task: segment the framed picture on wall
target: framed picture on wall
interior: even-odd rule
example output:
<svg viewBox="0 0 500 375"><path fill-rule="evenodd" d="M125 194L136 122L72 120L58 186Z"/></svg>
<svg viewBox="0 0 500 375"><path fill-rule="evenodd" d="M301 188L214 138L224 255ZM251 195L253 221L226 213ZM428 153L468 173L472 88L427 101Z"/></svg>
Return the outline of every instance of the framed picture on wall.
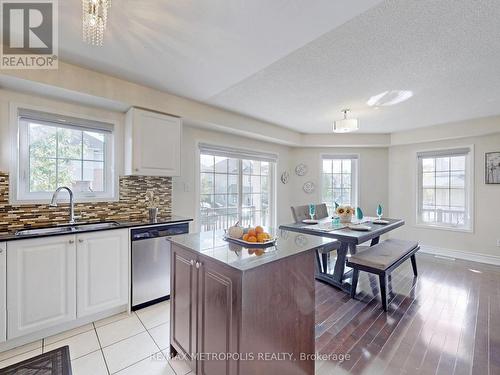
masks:
<svg viewBox="0 0 500 375"><path fill-rule="evenodd" d="M485 167L486 165L485 174L485 184L500 184L500 152L490 152L486 153L485 160Z"/></svg>

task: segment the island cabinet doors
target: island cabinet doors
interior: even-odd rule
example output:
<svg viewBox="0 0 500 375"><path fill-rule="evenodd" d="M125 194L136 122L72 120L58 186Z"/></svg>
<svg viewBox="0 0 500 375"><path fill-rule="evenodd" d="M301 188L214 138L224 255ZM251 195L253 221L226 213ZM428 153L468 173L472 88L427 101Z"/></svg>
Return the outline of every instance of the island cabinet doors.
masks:
<svg viewBox="0 0 500 375"><path fill-rule="evenodd" d="M178 353L186 359L194 371L196 367L197 321L196 317L197 311L197 292L198 288L196 262L196 255L192 252L172 244L171 261L171 328L170 333L171 355Z"/></svg>
<svg viewBox="0 0 500 375"><path fill-rule="evenodd" d="M237 375L239 350L239 325L241 313L240 294L241 273L220 264L216 261L203 259L199 260L198 277L198 352L203 355L198 362L198 374L207 375Z"/></svg>
<svg viewBox="0 0 500 375"><path fill-rule="evenodd" d="M239 317L241 313L240 306L240 287L241 277L239 272L224 266L217 262L200 257L195 252L173 245L172 250L172 260L171 321L171 354L179 353L187 359L196 374L211 375L228 375L237 374L238 334Z"/></svg>

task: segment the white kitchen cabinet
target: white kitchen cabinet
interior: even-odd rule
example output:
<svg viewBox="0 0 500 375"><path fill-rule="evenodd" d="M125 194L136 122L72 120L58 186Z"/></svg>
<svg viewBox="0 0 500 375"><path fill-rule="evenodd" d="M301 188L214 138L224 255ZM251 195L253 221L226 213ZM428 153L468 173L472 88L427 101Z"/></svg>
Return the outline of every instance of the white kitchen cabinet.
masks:
<svg viewBox="0 0 500 375"><path fill-rule="evenodd" d="M180 172L182 123L180 118L159 113L136 108L131 108L127 113L126 120L125 143L125 174L132 175L165 176L179 176Z"/></svg>
<svg viewBox="0 0 500 375"><path fill-rule="evenodd" d="M7 246L8 255L7 260L7 338L12 339L76 319L76 236L59 236L13 241L9 242Z"/></svg>
<svg viewBox="0 0 500 375"><path fill-rule="evenodd" d="M94 314L128 304L128 279L129 234L127 229L105 231L80 234L77 237L77 317L79 318Z"/></svg>
<svg viewBox="0 0 500 375"><path fill-rule="evenodd" d="M6 341L6 289L6 243L2 242L4 243L0 243L0 343Z"/></svg>

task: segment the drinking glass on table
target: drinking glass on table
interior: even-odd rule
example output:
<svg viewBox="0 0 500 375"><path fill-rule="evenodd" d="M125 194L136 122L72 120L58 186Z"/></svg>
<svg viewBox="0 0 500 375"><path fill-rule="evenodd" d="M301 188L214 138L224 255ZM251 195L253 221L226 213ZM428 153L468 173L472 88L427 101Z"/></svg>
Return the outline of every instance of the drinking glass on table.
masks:
<svg viewBox="0 0 500 375"><path fill-rule="evenodd" d="M383 208L381 204L380 203L377 207L376 214L377 212L378 220L381 220L383 213Z"/></svg>
<svg viewBox="0 0 500 375"><path fill-rule="evenodd" d="M314 218L314 216L316 212L316 208L315 204L309 204L309 214L312 221Z"/></svg>

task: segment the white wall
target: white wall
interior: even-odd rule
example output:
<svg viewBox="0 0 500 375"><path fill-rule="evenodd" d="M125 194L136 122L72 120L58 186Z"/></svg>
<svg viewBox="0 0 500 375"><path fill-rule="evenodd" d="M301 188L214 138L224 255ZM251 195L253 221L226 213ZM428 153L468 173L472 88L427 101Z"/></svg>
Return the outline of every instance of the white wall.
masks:
<svg viewBox="0 0 500 375"><path fill-rule="evenodd" d="M359 154L359 177L358 181L359 197L360 198L359 205L363 210L366 215L374 216L377 204L382 203L388 209L388 148L294 148L292 152L290 175L290 189L291 205L299 205L308 204L314 202L321 202L321 154ZM302 162L308 166L308 172L306 176L300 177L295 174L294 167ZM302 188L304 183L309 180L314 182L316 186L315 192L311 194L305 193Z"/></svg>
<svg viewBox="0 0 500 375"><path fill-rule="evenodd" d="M272 153L278 154L279 158L277 165L275 174L279 176L282 170L288 169L291 149L288 147L247 138L234 135L216 132L184 125L182 146L181 177L175 177L173 180L173 194L172 198L173 206L173 212L178 215L196 218L198 211L197 187L199 184L199 159L198 143L203 142L212 144ZM282 184L279 179L275 179L277 198L276 204L277 210L277 222L280 223L291 221L288 216L290 197L288 186ZM198 223L194 223L193 229L196 229Z"/></svg>
<svg viewBox="0 0 500 375"><path fill-rule="evenodd" d="M31 90L35 89L40 92L45 90L46 95L56 95L58 99L79 101L87 97L96 103L103 102L110 102L127 107L136 106L176 115L201 125L208 125L222 130L252 137L253 136L263 140L267 139L282 144L300 144L301 135L289 129L189 99L181 97L88 69L60 61L58 70L0 70L0 85L7 85L12 88L20 87L16 90Z"/></svg>
<svg viewBox="0 0 500 375"><path fill-rule="evenodd" d="M391 147L389 153L389 191L390 213L391 217L400 217L406 219L406 225L400 229L398 236L419 240L424 245L434 247L438 250L456 250L476 254L482 254L494 256L500 256L500 248L496 246L496 242L500 237L500 185L486 185L484 176L485 172L485 152L500 151L500 133L484 136L464 138L453 140L412 144ZM436 229L429 229L416 226L416 206L417 168L416 151L474 145L474 162L475 168L474 181L475 203L474 222L474 233L467 233ZM476 120L470 120L468 125L473 128ZM432 135L428 133L427 137L432 137ZM431 132L432 128L426 131Z"/></svg>
<svg viewBox="0 0 500 375"><path fill-rule="evenodd" d="M356 153L360 155L360 205L368 215L372 215L375 207L379 202L383 202L390 216L406 218L407 225L399 231L398 236L418 239L424 244L467 252L494 255L498 255L500 248L496 247L496 240L500 238L500 186L484 184L484 151L500 151L500 116L453 123L390 135L391 148L384 147L389 143L387 134L377 137L350 135L349 144L360 138L362 146L382 146L357 148L327 147L321 148L301 147L297 148L263 141L268 138L288 144L299 144L303 138L305 145L338 145L331 136L314 135L310 136L301 135L272 125L165 93L71 65L63 63L58 72L23 71L6 73L13 79L22 78L26 84L57 88L97 99L116 101L125 108L132 104L181 115L198 127L186 126L183 136L182 159L182 177L174 178L173 199L173 209L176 214L195 217L197 210L196 204L197 166L196 142L203 141L278 153L280 160L276 171L277 201L277 223L291 221L290 206L320 201L320 154L325 153ZM475 144L475 230L472 234L419 228L415 226L416 151L422 149L457 146ZM9 102L13 101L33 105L39 105L66 112L115 121L122 128L124 113L79 104L74 95L51 100L48 94L25 94L0 88L0 170L5 171L9 170L11 141L9 135ZM293 167L302 162L309 166L309 174L304 177L296 177ZM316 183L317 191L309 196L302 191L302 184L309 179ZM289 184L283 185L278 179L283 170L289 170L291 178ZM120 175L123 170L122 163L123 155L120 149L116 170ZM199 126L212 126L215 130L200 129ZM493 135L483 135L492 133L497 128L499 132ZM257 139L250 139L250 134L257 135ZM116 144L121 147L121 137Z"/></svg>
<svg viewBox="0 0 500 375"><path fill-rule="evenodd" d="M182 168L182 177L173 178L173 212L178 215L195 218L198 210L196 193L198 181L196 172L198 163L197 156L197 142L204 142L275 153L279 155L279 159L275 174L280 175L282 170L289 169L289 155L291 148L276 144L215 131L184 126L181 164ZM36 95L26 94L13 91L0 89L0 171L10 171L11 147L17 147L11 141L9 130L10 115L9 103L13 102L21 104L39 106L48 111L70 114L76 116L87 116L102 120L114 121L118 125L116 141L117 148L115 173L123 175L123 130L125 114L120 112L98 109L92 107L70 103L59 100L49 99ZM288 222L292 218L288 218L290 202L289 188L276 180L277 198L277 222Z"/></svg>
<svg viewBox="0 0 500 375"><path fill-rule="evenodd" d="M184 125L182 151L182 176L173 178L173 212L178 215L192 217L196 217L198 212L197 201L197 187L199 183L198 170L198 143L201 142L275 153L279 155L275 179L276 189L277 225L293 221L290 206L306 204L313 202L321 202L321 154L360 154L360 176L359 180L360 194L360 206L369 214L374 215L377 204L381 202L388 206L388 148L293 148L223 133L215 132ZM295 175L294 168L298 163L304 163L308 165L309 171L307 175L302 177ZM316 185L317 189L314 194L306 194L302 189L303 183L309 180L313 181ZM289 183L285 185L280 180L281 173L286 170L290 173ZM197 229L196 222L192 229Z"/></svg>

